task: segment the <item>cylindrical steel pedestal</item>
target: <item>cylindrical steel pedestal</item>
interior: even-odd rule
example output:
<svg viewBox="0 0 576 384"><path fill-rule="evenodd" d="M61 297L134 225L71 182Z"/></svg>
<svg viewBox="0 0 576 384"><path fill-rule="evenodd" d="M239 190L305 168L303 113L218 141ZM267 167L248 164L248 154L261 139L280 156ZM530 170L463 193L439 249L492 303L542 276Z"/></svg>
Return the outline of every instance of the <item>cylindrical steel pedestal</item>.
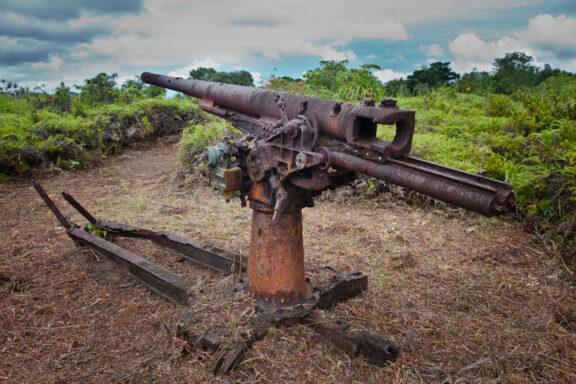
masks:
<svg viewBox="0 0 576 384"><path fill-rule="evenodd" d="M275 305L290 305L297 301L306 299L310 294L305 282L304 271L304 259L302 229L302 213L300 207L291 212L280 214L272 221L274 209L254 206L253 211L250 250L248 265L248 291L252 297L263 300Z"/></svg>

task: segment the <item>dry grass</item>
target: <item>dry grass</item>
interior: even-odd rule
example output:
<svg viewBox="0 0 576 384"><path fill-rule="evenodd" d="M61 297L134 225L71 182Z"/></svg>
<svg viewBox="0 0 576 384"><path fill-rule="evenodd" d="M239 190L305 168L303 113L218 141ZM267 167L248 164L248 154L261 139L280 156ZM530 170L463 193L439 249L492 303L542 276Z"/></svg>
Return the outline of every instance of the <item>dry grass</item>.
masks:
<svg viewBox="0 0 576 384"><path fill-rule="evenodd" d="M327 264L343 271L359 270L370 276L368 292L333 309L337 315L400 344L404 350L396 362L380 369L335 349L306 326L272 330L264 340L257 343L232 374L212 378L213 353L181 354L182 345L173 335L184 309L161 299L88 251L76 248L27 181L0 185L0 381L11 383L29 382L160 383L216 382L309 383L432 382L463 383L490 382L531 383L576 381L576 290L563 276L563 267L530 235L523 232L519 223L486 219L476 215L454 215L449 211L419 210L383 197L366 201L342 193L318 199L316 208L305 210L304 219L306 261L309 272ZM164 230L247 255L251 212L235 203L227 204L201 182L190 180L185 188L176 188L172 180L176 170L175 149L170 144L114 158L98 169L62 174L40 182L75 222L85 222L55 193L65 189L101 218ZM119 244L169 268L196 282L198 295L190 310L198 315L199 327L227 330L230 337L242 330L255 304L238 293L216 297L230 281L206 269L195 266L146 242L122 239Z"/></svg>

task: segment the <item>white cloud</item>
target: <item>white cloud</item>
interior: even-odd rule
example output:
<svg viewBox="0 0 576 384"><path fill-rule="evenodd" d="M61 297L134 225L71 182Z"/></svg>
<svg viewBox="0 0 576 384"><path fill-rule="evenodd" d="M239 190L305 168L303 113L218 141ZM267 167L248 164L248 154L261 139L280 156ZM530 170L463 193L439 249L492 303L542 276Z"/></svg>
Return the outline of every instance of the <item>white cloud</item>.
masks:
<svg viewBox="0 0 576 384"><path fill-rule="evenodd" d="M410 74L408 73L397 72L390 69L386 69L379 71L375 71L374 74L381 82L385 83L392 80L399 79L404 79Z"/></svg>
<svg viewBox="0 0 576 384"><path fill-rule="evenodd" d="M335 60L339 61L346 60L352 60L356 59L356 55L352 50L340 51L335 50L334 48L328 45L326 45L321 47L320 52L320 57L324 60Z"/></svg>
<svg viewBox="0 0 576 384"><path fill-rule="evenodd" d="M262 55L267 58L277 60L281 59L280 58L280 54L278 51L274 50L264 50L266 51L262 51Z"/></svg>
<svg viewBox="0 0 576 384"><path fill-rule="evenodd" d="M452 63L453 67L456 72L470 72L475 68L480 71L491 71L494 58L504 57L506 53L517 51L522 51L529 55L534 56L534 52L528 45L523 43L517 39L509 37L504 37L497 41L493 42L486 42L477 37L474 33L466 33L460 35L455 39L449 43L449 50L455 57Z"/></svg>
<svg viewBox="0 0 576 384"><path fill-rule="evenodd" d="M530 19L526 28L515 33L510 36L505 36L496 41L488 42L481 39L473 33L463 33L449 43L450 52L454 55L453 68L458 72L468 72L475 68L481 71L492 71L494 59L504 57L506 53L521 51L534 58L533 65L542 66L541 60L554 62L556 58L555 52L566 52L566 47L574 52L576 47L576 19L562 15L556 17L546 14L542 14Z"/></svg>
<svg viewBox="0 0 576 384"><path fill-rule="evenodd" d="M126 81L131 80L136 80L137 76L131 75L133 76L127 75L129 76L120 76L116 79L116 83L118 86L122 86Z"/></svg>
<svg viewBox="0 0 576 384"><path fill-rule="evenodd" d="M219 62L236 63L254 55L261 55L266 58L278 60L287 55L312 55L324 60L356 59L355 53L343 46L353 40L366 39L403 40L409 36L401 19L392 15L382 18L390 8L377 2L362 0L357 4L340 4L336 6L326 0L314 2L299 0L271 5L267 0L250 0L239 3L222 2L217 0L208 2L194 2L179 0L146 0L143 14L127 16L120 19L109 19L106 23L115 31L112 36L102 37L90 44L90 52L95 55L113 57L122 65L132 65L136 63L162 66L187 63L205 57L210 57ZM84 21L89 24L94 21L85 16ZM372 9L372 12L360 12L359 9ZM305 12L294 12L295 9L305 9Z"/></svg>
<svg viewBox="0 0 576 384"><path fill-rule="evenodd" d="M359 39L377 39L383 47L389 41L409 40L406 45L399 45L396 52L383 54L379 47L373 51L377 55L361 56L362 60L378 61L395 54L395 59L387 60L388 65L405 64L408 70L413 61L404 58L414 57L409 50L401 51L405 46L411 49L419 44L406 27L411 25L434 26L449 22L463 14L471 15L470 33L464 33L450 41L449 50L453 56L453 68L458 71L470 70L474 67L490 70L493 59L515 50L522 50L529 54L547 44L574 44L574 18L563 16L538 15L529 21L525 29L496 40L486 40L481 34L484 30L473 31L475 20L473 16L520 8L539 0L485 0L481 1L441 0L426 2L419 0L406 0L392 4L388 1L364 0L336 3L331 0L293 0L289 2L271 2L267 0L246 0L235 2L222 0L200 1L178 0L144 0L143 11L137 14L109 15L83 11L80 17L66 22L61 31L102 28L103 34L94 35L99 37L82 44L62 43L62 50L48 53L61 58L61 63L51 61L38 64L35 69L29 61L17 66L0 66L0 77L11 78L13 73L29 73L29 81L43 80L48 83L52 78L77 83L100 72L115 73L124 76L142 70L158 70L185 77L191 69L203 66L228 69L253 59L267 59L280 61L288 56L328 60L356 60L359 51L353 52L348 44ZM438 38L437 43L421 47L429 59L448 54L446 43ZM0 36L2 48L20 42ZM4 13L13 19L19 17L8 10ZM382 77L395 72L384 69ZM59 67L58 77L51 71ZM47 61L46 55L37 60ZM568 63L570 57L561 63Z"/></svg>
<svg viewBox="0 0 576 384"><path fill-rule="evenodd" d="M83 49L79 49L74 51L70 54L70 57L77 60L81 60L89 57L90 55L90 54L87 50Z"/></svg>
<svg viewBox="0 0 576 384"><path fill-rule="evenodd" d="M263 76L258 72L250 72L254 80L254 84L257 86L261 85L263 82Z"/></svg>
<svg viewBox="0 0 576 384"><path fill-rule="evenodd" d="M564 15L561 15L554 17L548 14L541 14L533 18L530 19L527 29L517 34L521 39L532 42L543 43L548 43L558 45L563 45L576 46L576 18L568 17Z"/></svg>
<svg viewBox="0 0 576 384"><path fill-rule="evenodd" d="M190 65L168 72L168 76L187 78L190 76L190 71L200 68L200 67L217 69L221 67L221 65L210 58L200 60L196 60Z"/></svg>
<svg viewBox="0 0 576 384"><path fill-rule="evenodd" d="M443 49L440 45L436 44L432 44L428 46L426 46L420 45L420 49L425 55L432 56L436 57L441 56L444 54Z"/></svg>
<svg viewBox="0 0 576 384"><path fill-rule="evenodd" d="M38 70L57 71L61 69L63 64L63 60L58 57L51 57L49 62L40 62L34 63L32 64L32 68Z"/></svg>

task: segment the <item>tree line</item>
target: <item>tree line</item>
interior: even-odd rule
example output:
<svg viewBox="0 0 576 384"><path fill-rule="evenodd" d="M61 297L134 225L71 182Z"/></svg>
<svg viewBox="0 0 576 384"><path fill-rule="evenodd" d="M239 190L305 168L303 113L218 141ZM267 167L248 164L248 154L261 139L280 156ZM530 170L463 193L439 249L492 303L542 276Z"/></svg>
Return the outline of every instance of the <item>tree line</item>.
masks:
<svg viewBox="0 0 576 384"><path fill-rule="evenodd" d="M388 96L393 97L423 95L442 87L452 87L462 93L485 95L494 93L509 95L515 92L537 87L550 77L563 77L574 78L574 74L558 69L554 69L547 63L542 69L534 65L534 58L522 52L512 52L494 60L492 72L474 70L461 75L452 70L450 62L435 62L416 70L404 79L397 79L389 81L384 84L376 78L375 71L382 69L376 65L363 65L358 68L348 68L349 61L320 61L320 67L306 72L301 79L294 79L286 76L280 77L271 76L266 86L275 89L306 93L314 93L321 97L336 98L351 100L372 97Z"/></svg>
<svg viewBox="0 0 576 384"><path fill-rule="evenodd" d="M492 72L474 70L461 75L453 71L450 62L435 62L416 70L404 79L395 79L384 84L376 78L375 71L382 69L377 65L370 64L350 69L348 60L338 61L320 61L320 67L305 72L302 79L296 79L286 76L271 76L264 86L270 88L292 92L306 93L333 99L357 100L367 97L377 97L384 96L395 97L427 94L441 87L454 87L458 92L484 95L496 93L509 95L518 90L525 90L537 86L550 77L560 76L575 77L571 73L553 68L547 63L542 69L534 65L534 58L523 52L512 52L494 60ZM0 94L16 97L44 94L44 98L38 98L37 103L50 105L55 109L65 112L73 111L79 102L89 105L107 104L115 102L129 103L142 98L152 98L166 95L166 90L157 86L143 84L137 76L124 82L120 87L117 83L118 75L103 72L92 78L84 80L84 85L75 85L75 93L62 82L51 96L41 87L37 87L31 91L11 81L0 80ZM250 86L254 86L254 79L248 71L223 72L210 68L200 67L189 72L189 78L193 79Z"/></svg>

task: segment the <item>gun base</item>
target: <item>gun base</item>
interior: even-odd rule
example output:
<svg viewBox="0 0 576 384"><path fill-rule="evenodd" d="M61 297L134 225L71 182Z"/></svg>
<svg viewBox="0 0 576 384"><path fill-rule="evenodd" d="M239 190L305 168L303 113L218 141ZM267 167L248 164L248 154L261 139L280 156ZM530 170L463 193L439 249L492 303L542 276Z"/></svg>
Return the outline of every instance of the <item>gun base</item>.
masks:
<svg viewBox="0 0 576 384"><path fill-rule="evenodd" d="M277 306L284 306L306 301L311 297L310 290L306 284L304 273L304 257L302 227L302 215L301 208L296 208L288 212L278 214L274 217L274 207L265 207L253 205L253 211L250 250L250 255L248 261L248 290L251 296L255 298Z"/></svg>

